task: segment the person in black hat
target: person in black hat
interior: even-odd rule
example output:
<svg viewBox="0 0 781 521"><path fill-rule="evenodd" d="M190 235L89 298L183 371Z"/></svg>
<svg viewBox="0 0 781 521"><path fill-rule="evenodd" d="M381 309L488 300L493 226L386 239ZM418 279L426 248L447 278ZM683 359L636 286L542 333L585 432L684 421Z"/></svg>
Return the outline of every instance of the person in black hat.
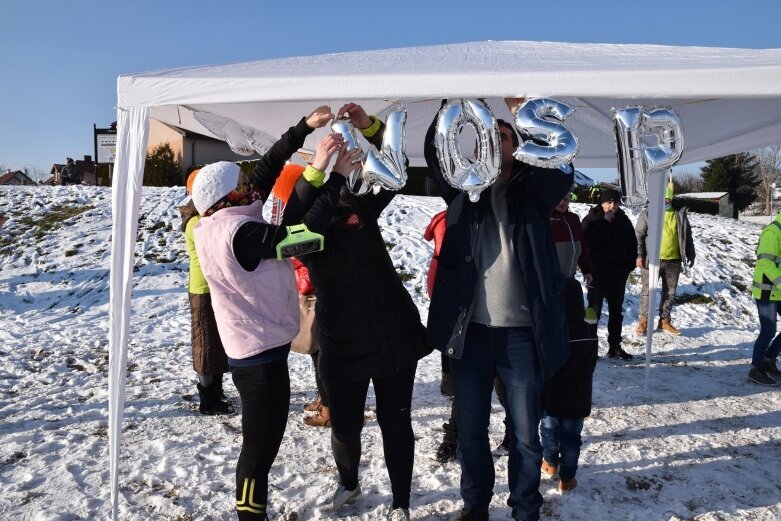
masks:
<svg viewBox="0 0 781 521"><path fill-rule="evenodd" d="M620 193L612 189L604 189L600 196L600 203L592 207L581 223L589 246L592 262L593 283L588 290L588 304L595 312L599 321L604 298L608 300L608 357L626 360L634 358L621 347L623 315L622 311L627 279L630 273L636 266L637 241L634 228L628 217L620 208Z"/></svg>

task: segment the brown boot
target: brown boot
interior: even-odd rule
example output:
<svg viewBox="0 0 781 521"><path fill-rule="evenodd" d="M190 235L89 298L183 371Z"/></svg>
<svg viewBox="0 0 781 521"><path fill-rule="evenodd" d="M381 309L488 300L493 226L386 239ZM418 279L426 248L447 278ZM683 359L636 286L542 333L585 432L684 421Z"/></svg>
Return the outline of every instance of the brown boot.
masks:
<svg viewBox="0 0 781 521"><path fill-rule="evenodd" d="M321 404L321 398L318 392L314 401L308 404L303 407L303 410L309 412L314 412L319 411L322 405Z"/></svg>
<svg viewBox="0 0 781 521"><path fill-rule="evenodd" d="M667 333L676 336L680 336L681 332L671 324L670 319L661 319L659 323L659 327L658 328Z"/></svg>
<svg viewBox="0 0 781 521"><path fill-rule="evenodd" d="M638 318L638 323L636 328L635 331L636 334L641 336L646 334L647 330L648 321L647 316L641 316L639 317Z"/></svg>
<svg viewBox="0 0 781 521"><path fill-rule="evenodd" d="M326 406L321 406L320 410L314 415L306 416L303 421L307 425L317 427L331 427L331 424L329 408Z"/></svg>
<svg viewBox="0 0 781 521"><path fill-rule="evenodd" d="M556 475L558 470L557 465L553 465L543 458L541 466L541 470L546 477L551 478Z"/></svg>
<svg viewBox="0 0 781 521"><path fill-rule="evenodd" d="M560 480L559 485L559 490L562 492L568 492L573 490L577 486L577 482L576 478L573 478L569 480Z"/></svg>

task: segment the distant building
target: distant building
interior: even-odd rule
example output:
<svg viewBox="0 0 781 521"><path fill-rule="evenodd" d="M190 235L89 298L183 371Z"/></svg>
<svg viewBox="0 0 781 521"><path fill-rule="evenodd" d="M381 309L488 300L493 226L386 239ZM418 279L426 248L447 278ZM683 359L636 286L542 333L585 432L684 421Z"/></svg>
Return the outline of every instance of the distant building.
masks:
<svg viewBox="0 0 781 521"><path fill-rule="evenodd" d="M591 178L580 171L575 169L574 176L574 180L577 185L582 186L592 186L597 182Z"/></svg>
<svg viewBox="0 0 781 521"><path fill-rule="evenodd" d="M0 175L0 185L10 186L15 185L36 185L37 183L28 176L25 171L18 170L16 171L11 171L9 168L4 174Z"/></svg>
<svg viewBox="0 0 781 521"><path fill-rule="evenodd" d="M84 155L84 160L75 160L75 163L81 175L81 183L85 185L96 185L96 164L92 159L92 155ZM50 178L40 184L61 185L61 173L66 164L53 164L50 170Z"/></svg>
<svg viewBox="0 0 781 521"><path fill-rule="evenodd" d="M152 153L158 146L167 143L176 155L181 158L182 184L184 184L185 174L194 168L218 161L243 161L259 159L261 155L255 154L245 156L234 153L224 141L179 128L150 118L149 135L147 149L148 154Z"/></svg>
<svg viewBox="0 0 781 521"><path fill-rule="evenodd" d="M719 215L723 217L729 217L731 218L736 217L733 213L733 204L729 200L729 192L691 192L693 193L675 194L676 199L677 198L702 199L718 203L719 207Z"/></svg>

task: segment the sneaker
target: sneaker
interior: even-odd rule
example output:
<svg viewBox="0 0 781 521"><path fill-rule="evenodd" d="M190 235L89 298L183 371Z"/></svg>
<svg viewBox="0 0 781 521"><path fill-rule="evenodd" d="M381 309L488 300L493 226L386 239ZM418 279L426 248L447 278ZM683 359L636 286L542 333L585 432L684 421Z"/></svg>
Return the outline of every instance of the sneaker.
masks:
<svg viewBox="0 0 781 521"><path fill-rule="evenodd" d="M334 511L338 511L346 504L353 504L357 498L361 493L361 489L359 483L354 490L347 490L344 486L340 484L333 495L332 502L332 507Z"/></svg>
<svg viewBox="0 0 781 521"><path fill-rule="evenodd" d="M466 508L463 508L456 517L456 521L489 521L488 510L478 510Z"/></svg>
<svg viewBox="0 0 781 521"><path fill-rule="evenodd" d="M435 459L440 463L446 463L449 461L455 461L457 454L457 446L447 442L441 443L436 452Z"/></svg>
<svg viewBox="0 0 781 521"><path fill-rule="evenodd" d="M636 335L641 336L646 334L647 330L648 321L647 316L640 316L638 319L638 323L635 331Z"/></svg>
<svg viewBox="0 0 781 521"><path fill-rule="evenodd" d="M769 375L776 378L781 378L781 372L778 368L776 364L777 360L775 359L769 359L765 358L762 369Z"/></svg>
<svg viewBox="0 0 781 521"><path fill-rule="evenodd" d="M322 405L321 400L319 393L318 393L313 401L303 407L303 410L307 412L315 412L319 411Z"/></svg>
<svg viewBox="0 0 781 521"><path fill-rule="evenodd" d="M769 377L767 373L763 370L752 366L748 376L748 381L754 383L761 385L772 386L778 386L778 383L773 379Z"/></svg>
<svg viewBox="0 0 781 521"><path fill-rule="evenodd" d="M553 478L557 473L558 470L557 465L552 464L543 458L541 467L541 471L549 478Z"/></svg>
<svg viewBox="0 0 781 521"><path fill-rule="evenodd" d="M681 332L671 324L670 319L661 319L657 325L657 329L661 329L664 332L670 334L674 336L680 336Z"/></svg>
<svg viewBox="0 0 781 521"><path fill-rule="evenodd" d="M303 422L307 425L315 427L331 427L330 412L329 408L326 406L322 406L319 411L315 415L311 415L304 417Z"/></svg>
<svg viewBox="0 0 781 521"><path fill-rule="evenodd" d="M574 477L569 480L565 480L561 479L559 483L559 490L562 492L568 492L573 490L577 485L577 481Z"/></svg>
<svg viewBox="0 0 781 521"><path fill-rule="evenodd" d="M389 514L387 518L388 521L409 521L410 517L409 510L402 508L397 508L392 510Z"/></svg>

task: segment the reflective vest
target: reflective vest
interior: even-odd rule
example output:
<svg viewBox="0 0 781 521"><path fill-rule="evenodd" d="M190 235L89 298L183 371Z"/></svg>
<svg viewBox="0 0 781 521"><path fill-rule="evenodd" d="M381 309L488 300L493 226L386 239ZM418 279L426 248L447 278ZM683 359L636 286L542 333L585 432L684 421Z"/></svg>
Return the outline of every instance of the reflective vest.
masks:
<svg viewBox="0 0 781 521"><path fill-rule="evenodd" d="M781 213L761 232L756 252L757 260L753 276L752 298L759 300L781 301Z"/></svg>

